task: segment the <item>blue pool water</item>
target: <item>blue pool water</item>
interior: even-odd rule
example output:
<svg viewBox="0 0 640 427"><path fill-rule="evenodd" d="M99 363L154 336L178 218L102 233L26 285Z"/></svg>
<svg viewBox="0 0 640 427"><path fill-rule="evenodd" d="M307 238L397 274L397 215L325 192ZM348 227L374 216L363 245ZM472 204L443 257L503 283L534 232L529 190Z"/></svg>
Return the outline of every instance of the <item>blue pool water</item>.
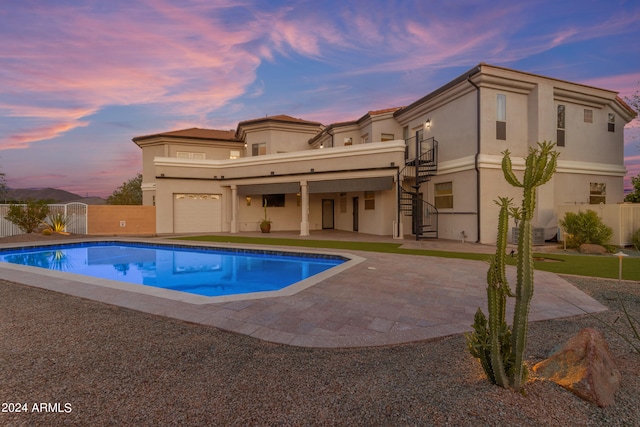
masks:
<svg viewBox="0 0 640 427"><path fill-rule="evenodd" d="M300 281L345 262L345 258L330 255L298 254L270 251L254 251L238 249L226 249L115 242L86 243L14 249L0 251L0 262L12 263L125 282L136 285L143 285L206 296L218 296L278 290Z"/></svg>

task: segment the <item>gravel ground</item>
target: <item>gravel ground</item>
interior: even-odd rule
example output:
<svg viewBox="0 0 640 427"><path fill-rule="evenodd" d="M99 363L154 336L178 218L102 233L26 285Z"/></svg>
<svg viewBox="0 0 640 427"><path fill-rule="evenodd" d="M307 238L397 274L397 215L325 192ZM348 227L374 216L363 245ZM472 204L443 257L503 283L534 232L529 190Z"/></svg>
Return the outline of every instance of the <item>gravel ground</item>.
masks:
<svg viewBox="0 0 640 427"><path fill-rule="evenodd" d="M545 358L552 349L585 327L594 327L604 333L623 379L613 407L599 408L580 399L554 384L533 379L526 387L526 396L488 384L478 363L466 351L463 335L388 347L359 349L306 349L274 344L204 326L173 320L0 280L0 396L3 403L0 425L154 425L312 425L555 426L640 426L640 357L628 343L590 315L530 324L527 362L533 364ZM569 277L569 281L611 309L596 316L627 336L632 337L621 316L619 297L636 320L640 318L640 283ZM10 403L27 403L27 413L7 413ZM32 405L44 403L61 412L35 412Z"/></svg>

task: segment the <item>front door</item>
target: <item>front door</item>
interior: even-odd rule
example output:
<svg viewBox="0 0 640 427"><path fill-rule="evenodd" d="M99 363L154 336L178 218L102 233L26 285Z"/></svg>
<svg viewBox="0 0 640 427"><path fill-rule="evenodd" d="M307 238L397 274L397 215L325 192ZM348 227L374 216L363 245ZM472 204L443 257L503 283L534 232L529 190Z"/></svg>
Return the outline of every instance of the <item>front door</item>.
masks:
<svg viewBox="0 0 640 427"><path fill-rule="evenodd" d="M334 229L334 199L322 199L322 229Z"/></svg>
<svg viewBox="0 0 640 427"><path fill-rule="evenodd" d="M359 198L357 197L353 197L352 202L353 200L353 231L358 231L358 227L359 209Z"/></svg>

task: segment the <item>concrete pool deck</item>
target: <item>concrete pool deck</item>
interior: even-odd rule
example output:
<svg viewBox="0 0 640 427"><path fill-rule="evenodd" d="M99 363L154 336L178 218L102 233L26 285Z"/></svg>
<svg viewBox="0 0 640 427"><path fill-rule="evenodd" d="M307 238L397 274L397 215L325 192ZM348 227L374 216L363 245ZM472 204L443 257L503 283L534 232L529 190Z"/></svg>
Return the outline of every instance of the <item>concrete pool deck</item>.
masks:
<svg viewBox="0 0 640 427"><path fill-rule="evenodd" d="M0 267L0 277L5 280L64 293L156 315L178 319L247 335L266 341L304 347L359 347L388 345L435 338L470 331L474 314L479 306L486 310L486 262L468 260L354 251L347 251L363 259L352 267L327 278L292 295L196 304L155 295L102 286L97 282L35 272L33 268ZM531 322L603 311L608 309L555 274L536 271L536 287L529 317ZM439 240L418 242L405 240L395 241L375 236L359 236L353 233L318 233L309 239L328 238L333 240L392 241L414 248L493 253L491 246ZM166 243L162 238L144 239L110 238L82 240L112 240ZM511 286L515 285L515 268L506 267ZM339 253L343 251L296 248L308 252L324 252ZM293 250L289 247L264 246L270 250ZM222 246L226 244L198 242L197 245ZM287 234L273 233L273 237L294 237ZM227 244L235 248L246 245ZM14 247L22 245L4 245L0 247Z"/></svg>

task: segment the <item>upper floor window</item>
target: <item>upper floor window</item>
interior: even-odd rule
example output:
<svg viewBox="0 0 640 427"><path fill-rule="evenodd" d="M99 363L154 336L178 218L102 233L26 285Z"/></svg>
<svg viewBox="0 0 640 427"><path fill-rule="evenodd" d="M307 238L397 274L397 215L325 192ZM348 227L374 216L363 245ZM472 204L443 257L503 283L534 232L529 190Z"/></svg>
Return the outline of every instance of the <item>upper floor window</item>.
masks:
<svg viewBox="0 0 640 427"><path fill-rule="evenodd" d="M591 109L584 109L584 123L593 123L593 110Z"/></svg>
<svg viewBox="0 0 640 427"><path fill-rule="evenodd" d="M608 116L608 131L611 132L615 132L615 115L611 113L609 113Z"/></svg>
<svg viewBox="0 0 640 427"><path fill-rule="evenodd" d="M193 152L189 152L180 151L176 152L176 158L189 159L205 159L205 153Z"/></svg>
<svg viewBox="0 0 640 427"><path fill-rule="evenodd" d="M557 108L557 146L565 146L565 105L558 105Z"/></svg>
<svg viewBox="0 0 640 427"><path fill-rule="evenodd" d="M369 136L370 135L366 134L361 137L361 141L363 144L371 142L369 140Z"/></svg>
<svg viewBox="0 0 640 427"><path fill-rule="evenodd" d="M381 140L382 142L389 141L393 141L395 138L394 134L386 133L382 133L381 136Z"/></svg>
<svg viewBox="0 0 640 427"><path fill-rule="evenodd" d="M263 142L259 143L253 143L252 146L252 156L266 155L267 153L266 146L266 142Z"/></svg>
<svg viewBox="0 0 640 427"><path fill-rule="evenodd" d="M240 156L240 151L238 150L230 150L229 160L230 159L238 159Z"/></svg>
<svg viewBox="0 0 640 427"><path fill-rule="evenodd" d="M496 117L496 139L501 140L506 140L506 94L497 94Z"/></svg>

